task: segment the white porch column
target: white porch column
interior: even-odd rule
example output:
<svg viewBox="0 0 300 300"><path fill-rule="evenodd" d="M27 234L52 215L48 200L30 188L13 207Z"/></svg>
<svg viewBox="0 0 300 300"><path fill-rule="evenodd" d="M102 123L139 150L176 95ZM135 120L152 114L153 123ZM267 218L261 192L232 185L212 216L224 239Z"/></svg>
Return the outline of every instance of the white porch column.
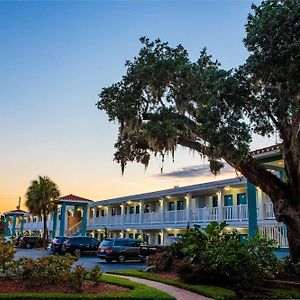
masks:
<svg viewBox="0 0 300 300"><path fill-rule="evenodd" d="M161 239L161 245L164 245L164 231L162 228L160 233Z"/></svg>
<svg viewBox="0 0 300 300"><path fill-rule="evenodd" d="M121 209L121 226L124 226L125 220L125 207L126 203L123 203L120 205Z"/></svg>
<svg viewBox="0 0 300 300"><path fill-rule="evenodd" d="M110 225L111 213L111 206L108 206L107 209L107 214L106 225Z"/></svg>
<svg viewBox="0 0 300 300"><path fill-rule="evenodd" d="M165 222L165 206L166 200L165 202L165 197L163 197L159 200L160 204L160 208L161 218L161 223L164 224Z"/></svg>
<svg viewBox="0 0 300 300"><path fill-rule="evenodd" d="M224 199L224 191L223 189L219 189L217 193L218 209L218 221L221 223L223 220L223 215Z"/></svg>
<svg viewBox="0 0 300 300"><path fill-rule="evenodd" d="M265 199L264 194L261 189L257 187L257 198L256 196L257 201L258 213L258 218L259 220L263 220L265 218L265 214L264 210L265 212L264 205L265 201L264 201Z"/></svg>
<svg viewBox="0 0 300 300"><path fill-rule="evenodd" d="M191 222L192 221L191 218L191 200L192 196L191 193L187 193L185 197L186 201L186 214L187 222Z"/></svg>
<svg viewBox="0 0 300 300"><path fill-rule="evenodd" d="M178 220L178 216L177 205L177 201L179 201L174 199L174 223L176 224Z"/></svg>
<svg viewBox="0 0 300 300"><path fill-rule="evenodd" d="M142 224L143 218L142 220L143 212L143 201L139 201L139 212L140 210L139 219L139 224Z"/></svg>

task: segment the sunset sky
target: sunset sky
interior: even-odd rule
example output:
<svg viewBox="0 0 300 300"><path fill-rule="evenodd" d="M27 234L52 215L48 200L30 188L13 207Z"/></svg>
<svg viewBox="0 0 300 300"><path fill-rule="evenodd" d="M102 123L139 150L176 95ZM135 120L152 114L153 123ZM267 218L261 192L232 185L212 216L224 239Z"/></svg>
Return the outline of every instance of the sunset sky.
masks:
<svg viewBox="0 0 300 300"><path fill-rule="evenodd" d="M46 175L56 182L63 194L74 194L96 200L180 186L234 176L233 172L226 168L221 175L216 178L209 174L206 162L197 155L178 148L174 163L168 158L164 165L164 175L160 174L161 160L154 157L147 171L140 165L130 164L122 177L120 167L113 161L114 145L117 133L117 124L109 123L106 114L96 109L97 95L102 88L119 80L125 71L124 60L133 58L140 48L139 37L144 36L154 39L158 37L164 41L169 41L171 45L182 44L187 48L192 59L196 59L201 49L206 46L211 54L221 62L223 67L227 69L241 65L247 56L242 40L245 35L244 25L251 6L251 1L222 1L108 1L0 2L0 135L1 139L0 156L0 212L16 208L18 196L25 202L24 194L31 181L39 175ZM268 140L255 138L252 149L273 144L274 138Z"/></svg>

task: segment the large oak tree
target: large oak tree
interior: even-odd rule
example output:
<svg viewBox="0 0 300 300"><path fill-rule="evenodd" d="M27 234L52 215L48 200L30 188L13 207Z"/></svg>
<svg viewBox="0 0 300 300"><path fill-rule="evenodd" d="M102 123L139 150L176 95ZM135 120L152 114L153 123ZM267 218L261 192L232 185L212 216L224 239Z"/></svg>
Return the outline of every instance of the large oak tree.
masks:
<svg viewBox="0 0 300 300"><path fill-rule="evenodd" d="M122 172L128 162L136 161L148 165L151 151L163 155L175 152L177 144L186 147L208 157L212 172L219 172L224 160L267 194L273 202L276 219L286 224L291 256L297 262L300 258L300 93L300 0L272 0L262 2L260 6L252 5L252 12L248 17L244 43L249 52L249 56L243 65L236 69L224 70L218 62L213 60L206 50L202 50L197 61L191 61L183 46L172 47L167 43L157 40L153 42L146 38L141 39L142 47L137 56L131 61L126 62L127 72L119 82L102 89L97 107L107 113L110 121L119 121L119 135L116 144L115 160L122 165ZM286 180L281 180L252 158L249 146L254 133L264 136L270 135L277 131L282 141L282 151L286 176Z"/></svg>

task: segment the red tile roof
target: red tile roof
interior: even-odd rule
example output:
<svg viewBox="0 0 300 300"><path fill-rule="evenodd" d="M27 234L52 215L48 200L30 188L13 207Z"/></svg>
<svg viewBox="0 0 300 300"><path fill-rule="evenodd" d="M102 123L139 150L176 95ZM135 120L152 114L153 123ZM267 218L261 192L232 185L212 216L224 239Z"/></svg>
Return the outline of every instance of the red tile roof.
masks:
<svg viewBox="0 0 300 300"><path fill-rule="evenodd" d="M64 201L62 200L69 201L84 202L93 202L93 200L88 199L81 197L71 194L65 196L59 197L59 200Z"/></svg>

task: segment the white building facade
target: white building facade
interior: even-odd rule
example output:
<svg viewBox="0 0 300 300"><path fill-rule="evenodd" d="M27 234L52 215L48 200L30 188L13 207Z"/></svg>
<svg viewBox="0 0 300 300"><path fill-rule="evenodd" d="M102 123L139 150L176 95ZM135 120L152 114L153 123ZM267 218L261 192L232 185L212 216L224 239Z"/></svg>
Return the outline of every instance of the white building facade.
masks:
<svg viewBox="0 0 300 300"><path fill-rule="evenodd" d="M58 205L56 214L51 214L48 219L48 227L52 236L63 235L71 236L76 235L87 235L102 239L106 237L113 238L130 237L143 239L149 243L165 245L173 241L184 234L188 228L197 225L204 227L212 221L221 222L225 221L228 225L227 230L236 229L240 234L241 239L248 235L252 235L259 231L262 235L275 240L277 246L284 249L288 249L285 226L277 222L274 215L272 203L267 195L243 178L234 178L152 192L104 200L92 201L72 195L67 198L62 197L60 202L68 201L63 210L63 215L60 205ZM261 161L278 176L282 176L282 160L278 145L258 150L253 153L254 157ZM43 223L41 218L34 217L28 214L23 225L24 234L42 233ZM73 207L78 200L84 199L87 204L87 211L83 214ZM75 211L79 222L70 222L70 218L74 219ZM61 220L64 220L64 224L71 224L61 227ZM69 207L68 203L74 205ZM54 218L56 221L53 227Z"/></svg>

